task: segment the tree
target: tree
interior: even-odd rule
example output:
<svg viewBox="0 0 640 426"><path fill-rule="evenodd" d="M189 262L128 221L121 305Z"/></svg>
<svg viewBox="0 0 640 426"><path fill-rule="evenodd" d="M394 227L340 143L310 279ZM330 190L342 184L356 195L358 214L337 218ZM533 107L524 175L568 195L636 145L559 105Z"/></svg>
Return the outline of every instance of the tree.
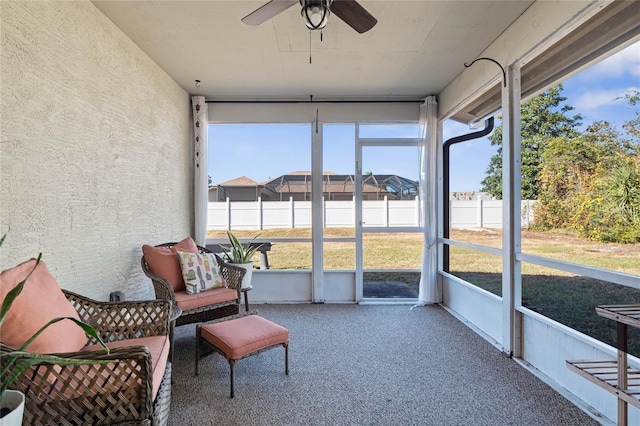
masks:
<svg viewBox="0 0 640 426"><path fill-rule="evenodd" d="M211 187L212 185L212 179L210 175L208 175L208 187Z"/></svg>
<svg viewBox="0 0 640 426"><path fill-rule="evenodd" d="M610 123L603 121L594 123L587 128L585 133L575 138L555 138L550 140L541 160L540 184L538 202L535 214L535 227L541 229L565 229L594 240L622 242L640 242L640 157L637 145L622 136Z"/></svg>
<svg viewBox="0 0 640 426"><path fill-rule="evenodd" d="M606 189L609 196L611 210L627 218L631 221L640 221L640 156L634 159L630 158L613 171L606 181Z"/></svg>
<svg viewBox="0 0 640 426"><path fill-rule="evenodd" d="M594 179L590 193L580 197L585 201L575 215L579 220L577 229L583 236L601 241L624 243L640 243L640 155L621 157L618 165L612 169L608 169Z"/></svg>
<svg viewBox="0 0 640 426"><path fill-rule="evenodd" d="M615 167L618 162L627 151L623 145L619 143L619 133L607 122L595 122L586 129L585 133L575 138L561 137L550 139L545 150L541 155L540 166L538 196L539 205L536 211L536 227L546 229L570 227L570 224L576 225L576 213L584 208L584 204L593 203L593 193L596 176L602 176Z"/></svg>
<svg viewBox="0 0 640 426"><path fill-rule="evenodd" d="M541 157L548 145L550 139L560 137L573 138L578 135L577 128L581 123L582 117L579 113L571 117L567 114L575 108L567 104L561 105L567 98L560 95L563 89L562 85L558 85L521 105L521 172L522 176L521 189L521 195L523 199L538 199L539 178ZM486 192L498 199L502 199L502 126L500 125L489 137L491 145L497 146L497 154L492 157L486 172L486 177L482 182L482 191Z"/></svg>
<svg viewBox="0 0 640 426"><path fill-rule="evenodd" d="M627 122L622 126L631 137L635 138L637 143L640 143L640 110L636 109L635 114L635 118ZM640 91L636 90L632 90L632 91L626 94L625 97L630 107L640 106Z"/></svg>

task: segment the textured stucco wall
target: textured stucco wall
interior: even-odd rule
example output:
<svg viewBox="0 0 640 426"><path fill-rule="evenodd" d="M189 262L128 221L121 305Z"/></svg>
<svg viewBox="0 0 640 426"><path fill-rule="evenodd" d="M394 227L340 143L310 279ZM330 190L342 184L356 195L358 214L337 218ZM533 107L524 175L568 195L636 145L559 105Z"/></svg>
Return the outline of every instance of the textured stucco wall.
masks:
<svg viewBox="0 0 640 426"><path fill-rule="evenodd" d="M110 291L126 291L128 299L152 297L150 282L142 274L139 263L142 243L157 244L191 235L192 199L191 193L190 106L189 95L88 1L66 2L0 1L1 35L0 126L0 233L11 229L0 253L0 269L6 269L42 252L43 258L62 287L101 300L107 300Z"/></svg>

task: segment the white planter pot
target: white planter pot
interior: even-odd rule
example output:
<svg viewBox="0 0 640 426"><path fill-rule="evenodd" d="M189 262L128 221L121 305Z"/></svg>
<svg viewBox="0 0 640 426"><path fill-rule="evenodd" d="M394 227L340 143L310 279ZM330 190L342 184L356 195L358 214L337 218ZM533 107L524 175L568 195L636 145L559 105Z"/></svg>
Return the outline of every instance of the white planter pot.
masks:
<svg viewBox="0 0 640 426"><path fill-rule="evenodd" d="M6 390L0 403L0 408L8 408L12 410L10 413L0 419L0 426L21 426L22 424L24 407L24 394L21 392L13 390Z"/></svg>
<svg viewBox="0 0 640 426"><path fill-rule="evenodd" d="M231 265L243 268L247 271L243 278L241 285L241 289L245 289L251 287L251 281L253 269L253 262L249 262L249 263L240 264L230 263Z"/></svg>

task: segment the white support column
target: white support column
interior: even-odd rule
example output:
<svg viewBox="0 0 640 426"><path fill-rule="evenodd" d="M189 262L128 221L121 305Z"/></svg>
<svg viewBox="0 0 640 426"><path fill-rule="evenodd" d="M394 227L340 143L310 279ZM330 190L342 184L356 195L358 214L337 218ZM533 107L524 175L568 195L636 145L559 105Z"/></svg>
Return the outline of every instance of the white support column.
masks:
<svg viewBox="0 0 640 426"><path fill-rule="evenodd" d="M362 212L362 207L363 203L362 196L362 146L360 142L359 131L359 124L355 125L355 175L354 177L355 193L355 254L356 278L355 283L356 299L356 303L361 302L363 297L363 256L362 252L363 242L362 221L363 217Z"/></svg>
<svg viewBox="0 0 640 426"><path fill-rule="evenodd" d="M263 229L263 207L261 197L259 197L258 196L256 206L257 204L257 211L258 229L261 230Z"/></svg>
<svg viewBox="0 0 640 426"><path fill-rule="evenodd" d="M441 121L438 121L436 158L436 172L437 182L436 186L437 194L436 200L437 212L437 236L439 240L444 237L444 227L450 225L443 222L444 208L449 208L449 218L451 218L451 214L449 200L449 194L444 194L444 189L443 150L444 152L443 144L444 140L443 133L443 125ZM443 262L444 252L444 245L440 242L438 245L438 258L437 262L438 264L437 271L443 271L444 261ZM438 275L437 279L440 285L441 284L442 276ZM422 226L427 226L426 219L425 215L425 222Z"/></svg>
<svg viewBox="0 0 640 426"><path fill-rule="evenodd" d="M226 228L227 230L231 230L231 210L230 201L229 197L226 197L226 210L225 208L226 214Z"/></svg>
<svg viewBox="0 0 640 426"><path fill-rule="evenodd" d="M315 122L312 125L312 299L314 303L324 303L324 289L323 280L324 276L323 265L323 251L324 211L323 188L323 160L322 137L322 124Z"/></svg>
<svg viewBox="0 0 640 426"><path fill-rule="evenodd" d="M521 127L520 106L521 94L520 69L514 66L509 66L506 73L507 85L502 89L503 135L502 149L503 215L503 270L502 289L503 311L503 329L502 336L503 352L511 356L521 357L521 330L520 323L515 307L521 305L521 263L516 260L516 253L520 253L521 247L520 212L521 208Z"/></svg>

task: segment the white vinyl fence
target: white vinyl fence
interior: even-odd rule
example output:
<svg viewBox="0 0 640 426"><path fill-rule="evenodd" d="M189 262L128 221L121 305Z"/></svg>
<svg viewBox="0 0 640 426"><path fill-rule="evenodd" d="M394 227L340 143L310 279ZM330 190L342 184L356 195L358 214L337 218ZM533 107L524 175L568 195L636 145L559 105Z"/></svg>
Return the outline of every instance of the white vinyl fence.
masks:
<svg viewBox="0 0 640 426"><path fill-rule="evenodd" d="M311 228L311 201L264 201L259 200L250 202L242 201L208 202L208 230L256 230L276 228ZM363 201L363 222L365 227L399 227L422 226L421 204L418 196L413 200L388 200ZM478 200L470 201L450 200L450 219L452 228L502 228L502 200ZM324 201L324 226L328 228L350 228L355 226L355 201ZM534 201L522 200L522 226L527 228L532 221Z"/></svg>

